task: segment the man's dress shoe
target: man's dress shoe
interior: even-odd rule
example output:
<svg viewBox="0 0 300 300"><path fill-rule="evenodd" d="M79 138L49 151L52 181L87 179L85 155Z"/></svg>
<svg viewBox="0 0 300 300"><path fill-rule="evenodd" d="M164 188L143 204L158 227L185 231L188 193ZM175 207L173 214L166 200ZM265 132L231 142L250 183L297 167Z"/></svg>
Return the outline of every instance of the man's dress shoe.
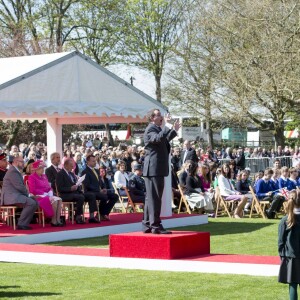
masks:
<svg viewBox="0 0 300 300"><path fill-rule="evenodd" d="M89 218L89 223L100 223L100 221L94 217L95 218Z"/></svg>
<svg viewBox="0 0 300 300"><path fill-rule="evenodd" d="M18 225L17 228L19 230L32 230L32 227L23 225Z"/></svg>
<svg viewBox="0 0 300 300"><path fill-rule="evenodd" d="M151 230L152 234L172 234L172 232L167 230L163 228L156 228Z"/></svg>

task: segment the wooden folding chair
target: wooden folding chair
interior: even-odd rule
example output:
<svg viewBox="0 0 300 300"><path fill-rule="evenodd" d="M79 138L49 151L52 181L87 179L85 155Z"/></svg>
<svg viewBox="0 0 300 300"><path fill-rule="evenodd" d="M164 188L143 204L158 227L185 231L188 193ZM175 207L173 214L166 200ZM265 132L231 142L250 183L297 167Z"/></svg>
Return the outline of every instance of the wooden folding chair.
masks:
<svg viewBox="0 0 300 300"><path fill-rule="evenodd" d="M178 190L180 191L180 195L181 195L180 201L178 209L178 214L180 213L181 209L182 203L184 204L186 208L186 212L189 214L191 214L191 211L187 200L184 194L181 186L180 185L179 183L178 185Z"/></svg>
<svg viewBox="0 0 300 300"><path fill-rule="evenodd" d="M144 208L144 203L142 202L133 202L132 198L131 197L128 189L126 187L125 190L127 197L127 205L125 210L126 210L127 213L131 206L131 209L132 207L134 213L138 212L137 211L136 206L141 207L139 206L143 206Z"/></svg>
<svg viewBox="0 0 300 300"><path fill-rule="evenodd" d="M215 189L215 200L217 204L216 206L215 217L221 216L225 214L227 214L229 218L232 218L232 215L229 210L227 205L230 204L234 204L235 200L227 201L225 201L220 192L220 190L218 186Z"/></svg>
<svg viewBox="0 0 300 300"><path fill-rule="evenodd" d="M126 209L124 205L124 201L128 201L128 197L126 196L121 196L117 187L115 183L113 182L112 181L112 185L114 189L115 193L116 194L117 194L120 204L122 212L126 212ZM115 206L116 208L116 204L117 204L116 202Z"/></svg>
<svg viewBox="0 0 300 300"><path fill-rule="evenodd" d="M0 212L3 223L6 219L6 224L9 226L11 226L11 222L12 220L12 225L14 230L16 230L16 212L17 206L9 205L4 205L0 207Z"/></svg>
<svg viewBox="0 0 300 300"><path fill-rule="evenodd" d="M249 219L250 217L251 219L253 212L254 207L255 209L258 217L260 215L265 219L267 218L265 212L266 207L271 205L269 201L259 201L252 187L251 186L249 187L250 193L251 193L253 198L252 197L252 201L250 213Z"/></svg>
<svg viewBox="0 0 300 300"><path fill-rule="evenodd" d="M66 202L62 201L62 211L61 215L65 217L65 218L67 221L66 214L68 217L69 218L71 214L71 224L74 224L74 215L75 211L74 206L74 202L70 201L71 202ZM60 197L57 186L56 182L55 184L56 194L59 198Z"/></svg>

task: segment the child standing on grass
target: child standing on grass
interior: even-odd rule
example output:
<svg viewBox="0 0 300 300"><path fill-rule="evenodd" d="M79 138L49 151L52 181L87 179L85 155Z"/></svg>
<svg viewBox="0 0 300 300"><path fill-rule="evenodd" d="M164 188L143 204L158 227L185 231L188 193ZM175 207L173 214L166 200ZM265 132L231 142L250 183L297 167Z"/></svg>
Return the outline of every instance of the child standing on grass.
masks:
<svg viewBox="0 0 300 300"><path fill-rule="evenodd" d="M289 193L288 207L288 211L287 216L283 217L279 225L278 236L278 247L279 255L281 258L281 262L279 274L278 281L282 283L289 283L289 290L290 300L298 300L297 292L297 288L300 283L300 190L294 190Z"/></svg>

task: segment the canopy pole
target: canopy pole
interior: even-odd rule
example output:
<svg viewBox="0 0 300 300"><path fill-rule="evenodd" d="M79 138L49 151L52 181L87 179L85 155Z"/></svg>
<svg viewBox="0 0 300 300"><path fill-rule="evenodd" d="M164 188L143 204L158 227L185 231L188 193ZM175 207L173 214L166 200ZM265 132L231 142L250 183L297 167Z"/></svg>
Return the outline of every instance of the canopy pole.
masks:
<svg viewBox="0 0 300 300"><path fill-rule="evenodd" d="M168 217L172 216L172 194L171 175L171 157L169 154L169 174L166 178L165 176L165 181L164 190L162 198L161 217Z"/></svg>
<svg viewBox="0 0 300 300"><path fill-rule="evenodd" d="M58 119L56 118L47 118L47 151L48 157L47 162L49 167L51 164L50 157L51 153L56 152L60 153L62 159L62 125L58 123Z"/></svg>

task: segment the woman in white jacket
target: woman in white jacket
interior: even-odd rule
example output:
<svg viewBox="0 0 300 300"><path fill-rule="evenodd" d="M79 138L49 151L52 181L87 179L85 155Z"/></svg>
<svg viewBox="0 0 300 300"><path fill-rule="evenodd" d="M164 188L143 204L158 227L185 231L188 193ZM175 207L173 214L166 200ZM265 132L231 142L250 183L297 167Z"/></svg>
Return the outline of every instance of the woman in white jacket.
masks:
<svg viewBox="0 0 300 300"><path fill-rule="evenodd" d="M225 201L234 200L235 200L239 201L238 205L234 212L234 217L237 218L241 218L243 215L243 211L244 207L248 200L246 196L243 195L234 188L231 182L231 178L230 169L228 164L224 164L221 169L221 174L218 178L218 184L220 191L221 196L223 197Z"/></svg>
<svg viewBox="0 0 300 300"><path fill-rule="evenodd" d="M117 166L117 170L115 174L114 175L114 181L116 185L116 186L119 190L120 195L122 196L126 196L125 187L127 187L129 180L128 174L124 171L126 171L126 165L124 161L120 161L118 165Z"/></svg>

